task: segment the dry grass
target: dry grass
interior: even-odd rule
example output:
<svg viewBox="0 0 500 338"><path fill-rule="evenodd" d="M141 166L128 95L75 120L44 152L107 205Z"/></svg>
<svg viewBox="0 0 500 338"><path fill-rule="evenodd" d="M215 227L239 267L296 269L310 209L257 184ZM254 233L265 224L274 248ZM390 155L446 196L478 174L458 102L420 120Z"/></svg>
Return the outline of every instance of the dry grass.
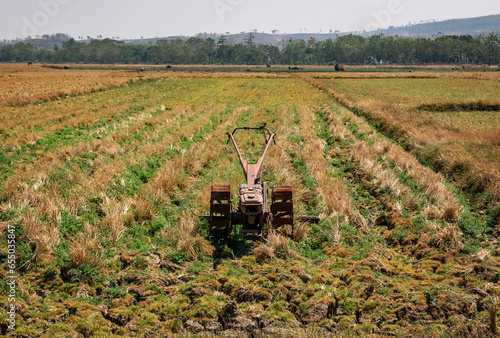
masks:
<svg viewBox="0 0 500 338"><path fill-rule="evenodd" d="M54 225L60 220L60 210L68 209L75 215L85 204L91 196L101 195L109 186L114 176L125 170L127 160L138 160L145 156L149 147L148 143L137 145L128 143L122 146L113 141L111 136L101 140L95 140L89 144L82 144L57 149L53 154L48 155L17 173L5 184L5 192L18 207L23 207L28 205L39 206L41 215L49 218ZM45 189L48 179L47 173L52 171L54 166L61 165L64 161L87 152L94 152L96 158L88 163L94 168L88 175L77 168L68 179L72 182L72 187L66 198L60 198L57 181L50 189ZM107 214L104 220L105 226L111 226L113 233L112 237L116 240L120 237L120 233L124 231L119 214L125 212L111 208L107 208ZM154 119L169 119L170 125L182 123L181 115L188 118L196 114L195 110L186 111L185 106L173 111L166 111ZM154 214L151 205L142 199L138 199L136 207L137 217L140 221L151 218ZM171 145L173 138L169 136L162 139L158 136L162 128L157 128L151 137L159 139L157 145L161 145L161 153L165 152L165 147ZM127 130L131 131L137 125L131 125ZM31 184L25 183L34 176ZM151 115L144 113L144 119ZM111 164L106 158L112 158ZM205 149L206 154L210 152Z"/></svg>
<svg viewBox="0 0 500 338"><path fill-rule="evenodd" d="M304 78L318 87L326 89L337 101L350 109L356 109L362 114L377 122L383 131L390 133L392 138L404 138L417 149L431 145L441 148L439 161L445 163L444 171L465 162L469 168L467 174L480 179L486 177L484 188L496 198L500 198L500 179L499 160L500 156L499 141L500 129L498 128L499 116L498 112L454 112L416 111L420 104L441 105L443 100L455 103L463 102L467 105L471 102L491 102L493 107L498 106L498 72L476 73L467 72L448 74L430 73L422 76L414 74L418 80L410 81L402 79L401 74L386 75L366 81L348 79L327 83L308 77ZM430 194L446 198L437 178L428 178L428 173L423 173L423 184Z"/></svg>
<svg viewBox="0 0 500 338"><path fill-rule="evenodd" d="M103 203L102 204L102 208L104 211L105 215L102 221L102 226L105 228L109 228L111 232L110 239L113 243L117 242L121 237L126 230L125 224L127 215L131 205L131 202L127 200L123 201L118 201L114 199L109 197L103 193L102 196Z"/></svg>
<svg viewBox="0 0 500 338"><path fill-rule="evenodd" d="M424 215L430 220L437 220L441 219L441 215L442 215L441 211L437 206L431 205L433 206L427 206L424 211Z"/></svg>
<svg viewBox="0 0 500 338"><path fill-rule="evenodd" d="M404 205L407 210L414 211L418 208L418 204L419 204L421 200L418 197L414 196L407 196L404 200Z"/></svg>
<svg viewBox="0 0 500 338"><path fill-rule="evenodd" d="M153 205L145 199L145 198L143 194L138 194L136 199L134 203L133 204L135 207L135 216L136 220L140 223L144 221L149 220L153 218L155 214L155 209Z"/></svg>
<svg viewBox="0 0 500 338"><path fill-rule="evenodd" d="M187 153L188 154L182 156L182 166L190 175L194 176L200 173L203 167L209 162L216 160L218 152L220 152L221 148L220 144L214 144L212 139L212 135L207 135L202 142L197 143L192 146ZM217 128L214 132L220 132Z"/></svg>
<svg viewBox="0 0 500 338"><path fill-rule="evenodd" d="M446 204L444 208L443 215L442 213L441 219L449 223L455 222L458 220L459 216L459 206L456 204Z"/></svg>
<svg viewBox="0 0 500 338"><path fill-rule="evenodd" d="M435 205L429 206L424 210L424 214L426 215L428 219L433 220L442 220L449 223L454 223L458 220L460 212L460 208L458 204L452 203L447 203L440 207Z"/></svg>
<svg viewBox="0 0 500 338"><path fill-rule="evenodd" d="M11 107L5 108L5 114L0 115L0 135L6 137L5 144L16 147L23 143L33 143L48 134L59 131L68 126L76 128L80 125L88 126L102 120L109 120L116 116L120 116L124 110L130 110L130 96L135 94L125 88L116 91L114 94L105 92L79 96L77 98L65 100L64 105L49 104L41 106ZM162 116L168 116L176 113L165 109L161 115L153 118L147 113L149 121L142 121L144 113L137 113L128 119L132 120L137 118L135 128L141 128L145 125L153 125L162 122L167 122ZM118 130L114 140L120 140L129 133ZM152 110L156 111L160 107L156 107Z"/></svg>
<svg viewBox="0 0 500 338"><path fill-rule="evenodd" d="M493 130L489 130L482 132L479 136L485 144L491 144L491 145L499 147L500 145L500 129L497 129Z"/></svg>
<svg viewBox="0 0 500 338"><path fill-rule="evenodd" d="M163 166L161 167L153 180L153 183L149 187L149 195L158 201L163 199L167 196L174 196L174 190L178 185L180 181L182 170L182 158L174 158L176 159L165 162Z"/></svg>
<svg viewBox="0 0 500 338"><path fill-rule="evenodd" d="M261 242L254 247L250 253L254 256L257 262L263 262L267 260L271 260L277 258L274 254L273 248L269 246L262 242Z"/></svg>
<svg viewBox="0 0 500 338"><path fill-rule="evenodd" d="M293 127L289 127L292 125L290 107L286 106L281 106L279 110L280 117L282 117L282 121L276 125L277 142L279 142L279 146L272 146L269 150L265 160L265 170L273 173L276 178L273 182L274 185L287 185L292 186L294 199L306 202L312 197L310 192L306 189L298 178L295 168L291 165L291 161L289 153L292 149L297 149L298 145L289 141L289 138L292 133L298 131Z"/></svg>
<svg viewBox="0 0 500 338"><path fill-rule="evenodd" d="M228 115L222 124L216 127L203 137L203 140L193 145L183 156L182 161L182 165L184 169L189 175L186 180L186 185L183 192L193 193L194 197L191 201L190 205L190 209L193 214L198 215L206 214L209 207L210 186L213 184L228 184L225 176L227 173L227 168L231 166L231 161L227 154L231 149L226 145L227 137L224 132L233 128L236 124L236 120L240 113L248 110L248 107L241 107L234 110L234 112ZM213 181L202 180L198 175L201 168L207 171L207 174L214 177ZM240 183L241 176L228 178L230 180ZM221 112L225 106L219 106L215 108ZM217 164L209 166L209 162L214 162ZM233 185L238 183L230 182Z"/></svg>
<svg viewBox="0 0 500 338"><path fill-rule="evenodd" d="M174 238L174 244L176 241L176 248L188 254L190 259L197 259L197 254L193 244L193 235L195 235L195 224L192 218L184 215L185 216L181 216L177 223L175 224L176 238Z"/></svg>
<svg viewBox="0 0 500 338"><path fill-rule="evenodd" d="M103 250L98 241L98 234L95 227L89 224L90 223L85 223L84 228L84 232L77 234L73 239L71 244L69 253L70 257L72 263L78 266L82 264L90 262L93 266L98 267L103 266L104 263L103 258Z"/></svg>
<svg viewBox="0 0 500 338"><path fill-rule="evenodd" d="M293 237L294 241L299 242L303 239L308 237L309 229L310 231L309 225L311 225L307 222L299 222L294 228L295 232L293 235Z"/></svg>
<svg viewBox="0 0 500 338"><path fill-rule="evenodd" d="M388 144L388 150L385 154L389 160L395 163L404 170L407 171L410 176L418 182L419 187L431 197L438 201L450 204L458 204L451 190L445 186L445 180L442 175L434 172L429 168L421 165L415 157L409 153L405 151L400 147L396 145Z"/></svg>
<svg viewBox="0 0 500 338"><path fill-rule="evenodd" d="M53 225L47 227L43 225L37 214L32 211L28 211L20 217L19 222L22 226L24 230L24 235L26 239L34 248L31 260L37 260L44 251L50 249L59 243L59 233L57 227Z"/></svg>
<svg viewBox="0 0 500 338"><path fill-rule="evenodd" d="M173 226L167 226L160 231L160 236L169 239L173 242L176 249L187 254L187 259L191 261L196 260L200 257L200 254L212 255L215 248L208 243L203 237L199 235L198 228L191 215L182 215Z"/></svg>
<svg viewBox="0 0 500 338"><path fill-rule="evenodd" d="M330 178L327 170L328 166L323 155L323 151L324 145L313 130L315 130L312 118L312 112L306 107L300 105L298 112L301 122L301 135L305 140L302 155L305 160L307 168L315 177L318 184L318 192L322 199L324 209L323 213L325 217L332 215L337 212L341 212L349 217L349 223L362 229L367 232L367 226L366 221L356 208L351 198L347 192L344 184L340 178Z"/></svg>
<svg viewBox="0 0 500 338"><path fill-rule="evenodd" d="M147 191L157 201L173 196L176 192L176 187L183 192L189 187L190 183L184 173L195 177L201 170L203 165L216 158L216 149L211 149L206 143L200 142L188 150L181 149L182 155L164 163L150 184L142 191ZM173 136L169 140L171 148L174 141L177 142L184 138L188 139L193 137L194 133L200 130L206 125L210 123L210 117L221 112L224 106L213 106L211 105L204 108L201 112L194 110L189 111L190 116L198 116L191 124L182 128L179 133ZM169 146L168 142L163 142L164 147Z"/></svg>
<svg viewBox="0 0 500 338"><path fill-rule="evenodd" d="M377 162L378 153L376 147L369 147L364 141L357 141L354 145L354 149L350 154L353 159L359 162L360 168L366 173L375 177L375 183L380 185L380 186L392 189L396 194L397 197L408 192L408 189L401 184L395 174L392 170L383 168L381 164Z"/></svg>
<svg viewBox="0 0 500 338"><path fill-rule="evenodd" d="M26 166L24 166L19 173L13 178L5 183L3 190L6 196L8 197L10 202L16 207L22 208L29 205L34 206L39 204L41 200L40 194L38 190L46 184L48 180L48 176L46 171L39 171L33 178L32 182L28 183L27 181L29 177L28 171Z"/></svg>
<svg viewBox="0 0 500 338"><path fill-rule="evenodd" d="M273 231L272 231L267 234L266 242L273 250L274 254L278 257L282 259L286 259L293 258L298 254L291 249L288 237L279 234Z"/></svg>
<svg viewBox="0 0 500 338"><path fill-rule="evenodd" d="M129 71L121 71L105 69L97 70L84 70L74 69L64 70L50 68L35 64L30 66L23 64L2 64L0 67L0 74L5 76L0 76L0 85L3 89L0 95L0 106L14 105L21 106L32 104L38 102L57 100L65 97L69 95L81 95L101 88L106 89L126 83L127 81L134 80L145 77L157 77L161 75L151 72L145 73L141 73Z"/></svg>
<svg viewBox="0 0 500 338"><path fill-rule="evenodd" d="M84 312L97 310L93 326L105 333L109 323L129 317L132 321L120 329L127 334L139 327L138 336L154 332L169 335L175 319L177 332L188 332L193 323L201 323L203 327L228 313L227 309L234 306L234 315L228 325L253 323L269 335L321 336L346 324L353 324L340 334L366 334L367 328L373 333L390 335L396 333L419 335L425 327L406 324L412 315L433 316L425 302L426 291L453 289L451 293L441 293L433 302L439 310L438 331L447 334L464 323L488 324L486 311L475 311L475 306L483 305L471 287L482 287L498 265L495 243L476 246L490 249L471 257L453 255L467 241L455 224L460 210L451 203L437 200L435 218L448 222L423 222L423 232L404 222L417 215L421 203L435 204L421 193L405 192L394 176L403 168L397 162L379 160L392 148L370 133L366 142L351 142L357 138L338 120L331 120L330 136L346 139L348 146L325 154L321 140L315 137L314 116L307 108L298 107L302 122L309 125L304 144L289 142L302 132L294 122L293 105L279 108L279 112L251 107L250 114L240 114L237 109L194 143L179 142L180 137L191 138L208 120L203 115L213 114L206 104L202 108L185 107L168 111L158 119L135 120L116 129L116 133L125 130L118 143L110 137L52 152L24 166L26 175L11 186L16 205L9 197L0 203L0 210L8 215L25 213L27 206L41 223L26 216L34 232L42 226L46 231L61 220L60 211L68 210L84 219L84 231L68 234L70 267L86 264L101 268L98 280L83 280L79 286L74 278L78 272L59 261L49 262L54 256L44 254L52 244L40 253L36 269L21 270L19 287L22 307L38 307L43 299L32 293L32 282L51 274L54 266L65 284L62 288L80 290L97 300L105 300L110 291L123 291L122 296L96 308L92 303L69 315L69 326L74 330L84 324ZM291 154L303 157L311 178L317 178L319 188L308 194L317 194L324 208L321 225L298 224L295 228L295 241L311 237L310 226L316 232L326 258L296 253L289 238L271 230L266 241L258 244L243 259L222 260L220 265L212 267L203 256L212 254L214 249L200 234L198 217L208 210L210 184L225 183L240 184L243 179L231 146L226 146L224 133L241 121L265 121L278 132L277 146L270 148L264 167L271 184L294 185L295 212L309 196L292 165ZM390 187L398 192L398 201L391 201L391 210L401 212L404 207L413 211L407 218L394 220L396 231L381 226L370 229L370 236L356 237L352 231L339 225L349 222L356 225L354 201L366 207L367 221L388 210L385 192L377 193L379 186ZM364 173L373 176L374 194L370 196L348 189L328 162L335 152L356 167L355 179L366 179ZM127 199L130 190L123 191L114 186L114 182L127 181L130 164L144 165L144 159L158 154L166 159L146 184L134 185L135 196ZM110 250L124 265L106 261L99 236L110 232L111 238ZM50 308L42 324L50 332L59 330L60 312ZM68 172L60 182L53 182L53 168L86 161L84 166ZM156 241L151 235L156 229L157 212L166 205L168 223L156 235L169 239ZM138 221L148 233L145 238L125 238L124 231ZM348 303L336 298L348 292L352 303L368 305L355 312L347 309ZM53 303L61 311L80 306L78 299ZM139 322L125 313L132 305L144 310ZM148 193L163 179L169 190L158 189L159 200ZM179 208L167 205L170 196L188 200ZM141 130L142 142L126 136L134 130ZM272 326L297 327L297 323L310 327L285 331ZM456 324L441 318L451 308ZM32 251L45 247L32 235ZM376 322L383 311L387 312L382 321L383 331L378 331ZM34 332L40 328L27 320L25 329ZM352 201L329 199L334 194L345 195ZM173 301L168 310L162 304L164 295ZM175 181L169 183L164 176L173 169ZM115 190L118 198L112 199L101 193ZM225 327L207 334L231 334ZM101 285L119 287L100 294ZM271 309L275 315L270 322L258 320L269 315ZM132 250L129 241L149 250ZM139 128L152 124L156 129L145 132ZM396 234L404 236L396 245L391 241ZM296 101L299 96L295 91L286 97ZM180 265L179 256L193 262ZM94 152L92 161L85 160L89 151ZM371 238L374 246L365 251ZM363 254L365 258L353 259L356 254ZM391 311L385 311L386 304L392 304ZM368 304L381 304L370 310ZM255 265L253 254L262 265ZM250 95L261 96L246 88ZM234 243L229 243L228 248L235 250ZM164 261L169 257L178 264ZM72 186L64 188L65 179ZM341 242L341 228L346 237ZM341 324L335 327L332 317ZM353 116L352 121L364 128ZM100 197L103 204L95 206ZM276 296L283 301L275 304ZM247 302L251 308L243 309Z"/></svg>
<svg viewBox="0 0 500 338"><path fill-rule="evenodd" d="M462 233L460 229L455 225L449 224L442 226L438 224L432 223L430 226L430 230L435 232L435 233L432 239L434 245L440 247L444 245L445 243L449 243L456 247L456 246L461 247L462 245L461 239Z"/></svg>
<svg viewBox="0 0 500 338"><path fill-rule="evenodd" d="M57 224L61 219L61 213L59 209L60 201L57 195L54 193L51 195L45 195L42 199L40 207L40 216L49 220L54 224Z"/></svg>
<svg viewBox="0 0 500 338"><path fill-rule="evenodd" d="M486 259L491 256L491 251L487 249L482 249L477 253L472 256L472 259L477 262L482 262Z"/></svg>
<svg viewBox="0 0 500 338"><path fill-rule="evenodd" d="M334 215L335 222L334 223L332 218L328 221L333 222L332 231L333 243L336 244L340 244L341 239L340 228L340 220L341 216L339 214L335 214L337 215Z"/></svg>
<svg viewBox="0 0 500 338"><path fill-rule="evenodd" d="M492 306L491 304L488 310L489 314L489 325L490 331L493 335L498 336L499 332L496 322L497 315L498 309L498 297L495 297L493 301L493 302Z"/></svg>
<svg viewBox="0 0 500 338"><path fill-rule="evenodd" d="M290 248L289 242L289 238L280 234L274 230L272 228L268 233L265 241L255 245L251 252L252 255L254 255L257 261L262 262L269 259L287 259L296 257L296 252Z"/></svg>
<svg viewBox="0 0 500 338"><path fill-rule="evenodd" d="M456 206L458 203L451 190L445 186L445 180L443 176L420 164L416 158L401 147L379 137L373 132L373 129L365 120L358 117L348 110L340 107L339 110L340 116L330 110L326 110L331 121L336 121L336 130L341 130L345 137L351 133L348 130L338 124L339 117L351 120L364 132L369 134L368 138L372 139L375 143L370 147L364 142L356 140L355 149L351 154L352 158L358 160L364 171L375 176L378 183L384 186L392 188L398 196L408 192L406 188L400 184L392 171L387 169L383 169L376 161L376 157L381 155L398 166L397 167L408 172L409 175L418 182L419 187L431 197L435 199L440 203L449 206Z"/></svg>

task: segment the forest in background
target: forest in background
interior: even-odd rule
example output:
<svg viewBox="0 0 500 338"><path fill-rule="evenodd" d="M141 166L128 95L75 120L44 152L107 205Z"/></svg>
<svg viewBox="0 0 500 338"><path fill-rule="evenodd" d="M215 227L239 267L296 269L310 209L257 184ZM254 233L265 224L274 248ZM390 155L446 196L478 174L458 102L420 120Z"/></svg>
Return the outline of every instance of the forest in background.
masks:
<svg viewBox="0 0 500 338"><path fill-rule="evenodd" d="M133 64L137 63L160 64L241 64L254 65L277 64L321 64L338 63L361 64L427 64L431 63L446 64L492 64L496 65L500 63L500 35L496 33L482 34L477 36L467 35L440 35L434 38L418 38L395 36L388 36L380 34L367 37L351 34L321 41L314 38L306 39L293 39L283 40L279 46L255 42L255 36L249 32L242 43L232 43L223 35L216 38L191 37L187 39L158 40L154 43L136 44L107 38L80 41L70 38L60 44L54 44L52 51L23 41L0 46L0 62L22 62L31 61L47 63L92 63L109 64L118 63Z"/></svg>

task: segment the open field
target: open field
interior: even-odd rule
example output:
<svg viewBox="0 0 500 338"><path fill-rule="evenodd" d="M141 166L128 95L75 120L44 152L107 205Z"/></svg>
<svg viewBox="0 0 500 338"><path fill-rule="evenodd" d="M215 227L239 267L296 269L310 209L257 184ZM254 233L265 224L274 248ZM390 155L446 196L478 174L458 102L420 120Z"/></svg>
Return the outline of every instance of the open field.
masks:
<svg viewBox="0 0 500 338"><path fill-rule="evenodd" d="M0 93L0 106L22 106L31 104L54 100L69 96L76 96L103 90L122 85L130 81L157 76L153 73L143 73L128 71L130 70L117 71L104 68L102 72L90 72L77 69L66 69L62 72L54 71L54 69L37 64L26 66L26 64L0 64L0 86L2 89Z"/></svg>
<svg viewBox="0 0 500 338"><path fill-rule="evenodd" d="M410 73L307 74L144 72L113 70L67 70L44 68L38 76L43 84L61 78L47 93L75 89L71 94L13 104L6 98L0 106L0 249L1 334L20 337L83 336L229 335L248 336L428 336L489 337L497 331L500 266L500 207L493 183L499 180L498 131L500 112L495 109L500 78L492 73ZM266 158L262 178L271 185L293 185L295 215L319 215L320 224L297 224L289 238L269 228L263 242L247 241L237 230L228 241L208 238L208 225L200 216L208 213L211 184L231 184L234 191L244 181L237 157L224 134L236 127L265 125L278 135ZM19 95L32 90L41 99L44 94L33 74L20 72L8 90ZM12 269L18 277L16 287L16 331L7 329L9 280ZM247 157L256 159L263 144L244 132L237 137ZM438 168L436 158L448 164L460 157L465 169L450 177L448 167ZM482 187L463 188L464 180L484 172L489 176ZM14 237L16 242L15 267L8 265L8 243ZM438 111L450 103L468 111ZM1 65L0 77L16 68ZM425 160L432 146L437 157ZM75 71L70 80L60 76Z"/></svg>
<svg viewBox="0 0 500 338"><path fill-rule="evenodd" d="M500 102L498 95L500 88L500 76L495 73L462 73L460 77L455 74L438 74L433 78L416 76L412 78L329 79L323 76L319 86L326 85L335 97L359 115L367 118L402 144L417 156L421 162L444 174L461 188L473 194L489 193L498 200L500 196Z"/></svg>
<svg viewBox="0 0 500 338"><path fill-rule="evenodd" d="M316 72L323 73L328 73L328 76L340 77L363 76L390 76L405 77L404 72L408 73L419 72L423 74L435 72L453 74L460 76L466 74L471 75L486 74L496 76L499 75L494 73L499 71L498 66L491 66L465 65L461 66L447 65L345 65L346 72L336 72L333 64L327 65L283 65L279 64L266 66L268 65L186 65L118 64L71 64L70 67L76 70L117 70L126 71L128 70L139 71L142 67L145 73L154 72L172 73L181 72L226 73L240 73L244 72L255 73L312 73ZM55 65L43 65L47 67L64 69L64 65L57 64ZM288 69L291 67L298 67L298 69ZM414 76L414 74L409 74L408 76Z"/></svg>

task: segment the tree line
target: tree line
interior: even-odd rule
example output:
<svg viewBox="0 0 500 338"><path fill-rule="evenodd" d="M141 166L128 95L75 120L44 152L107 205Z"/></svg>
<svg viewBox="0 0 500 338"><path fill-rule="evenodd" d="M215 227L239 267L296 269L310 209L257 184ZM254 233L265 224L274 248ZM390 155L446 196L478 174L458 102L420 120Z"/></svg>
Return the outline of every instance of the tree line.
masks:
<svg viewBox="0 0 500 338"><path fill-rule="evenodd" d="M249 34L242 43L229 43L224 35L216 40L212 38L191 37L187 39L161 40L147 44L135 44L109 39L95 39L88 42L82 42L71 39L63 42L61 48L56 44L52 50L41 49L22 42L0 46L0 62L11 62L34 61L49 63L63 63L72 62L109 64L116 63L179 64L246 64L250 65L279 64L319 64L338 63L361 64L407 64L446 63L500 64L500 36L496 32L484 35L440 36L433 38L417 38L377 35L366 37L351 34L321 41L311 38L307 41L301 39L282 41L278 46L255 43L253 35Z"/></svg>

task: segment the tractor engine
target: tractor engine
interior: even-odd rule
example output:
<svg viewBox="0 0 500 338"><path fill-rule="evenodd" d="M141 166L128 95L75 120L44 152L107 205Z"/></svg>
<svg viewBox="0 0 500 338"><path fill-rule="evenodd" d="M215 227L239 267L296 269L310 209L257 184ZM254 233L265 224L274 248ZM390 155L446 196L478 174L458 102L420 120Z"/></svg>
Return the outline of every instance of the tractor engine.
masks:
<svg viewBox="0 0 500 338"><path fill-rule="evenodd" d="M261 222L261 219L263 215L264 203L264 198L263 189L260 184L256 184L252 185L242 184L239 189L240 201L240 209L242 214L246 216L246 220L248 225L256 225Z"/></svg>

